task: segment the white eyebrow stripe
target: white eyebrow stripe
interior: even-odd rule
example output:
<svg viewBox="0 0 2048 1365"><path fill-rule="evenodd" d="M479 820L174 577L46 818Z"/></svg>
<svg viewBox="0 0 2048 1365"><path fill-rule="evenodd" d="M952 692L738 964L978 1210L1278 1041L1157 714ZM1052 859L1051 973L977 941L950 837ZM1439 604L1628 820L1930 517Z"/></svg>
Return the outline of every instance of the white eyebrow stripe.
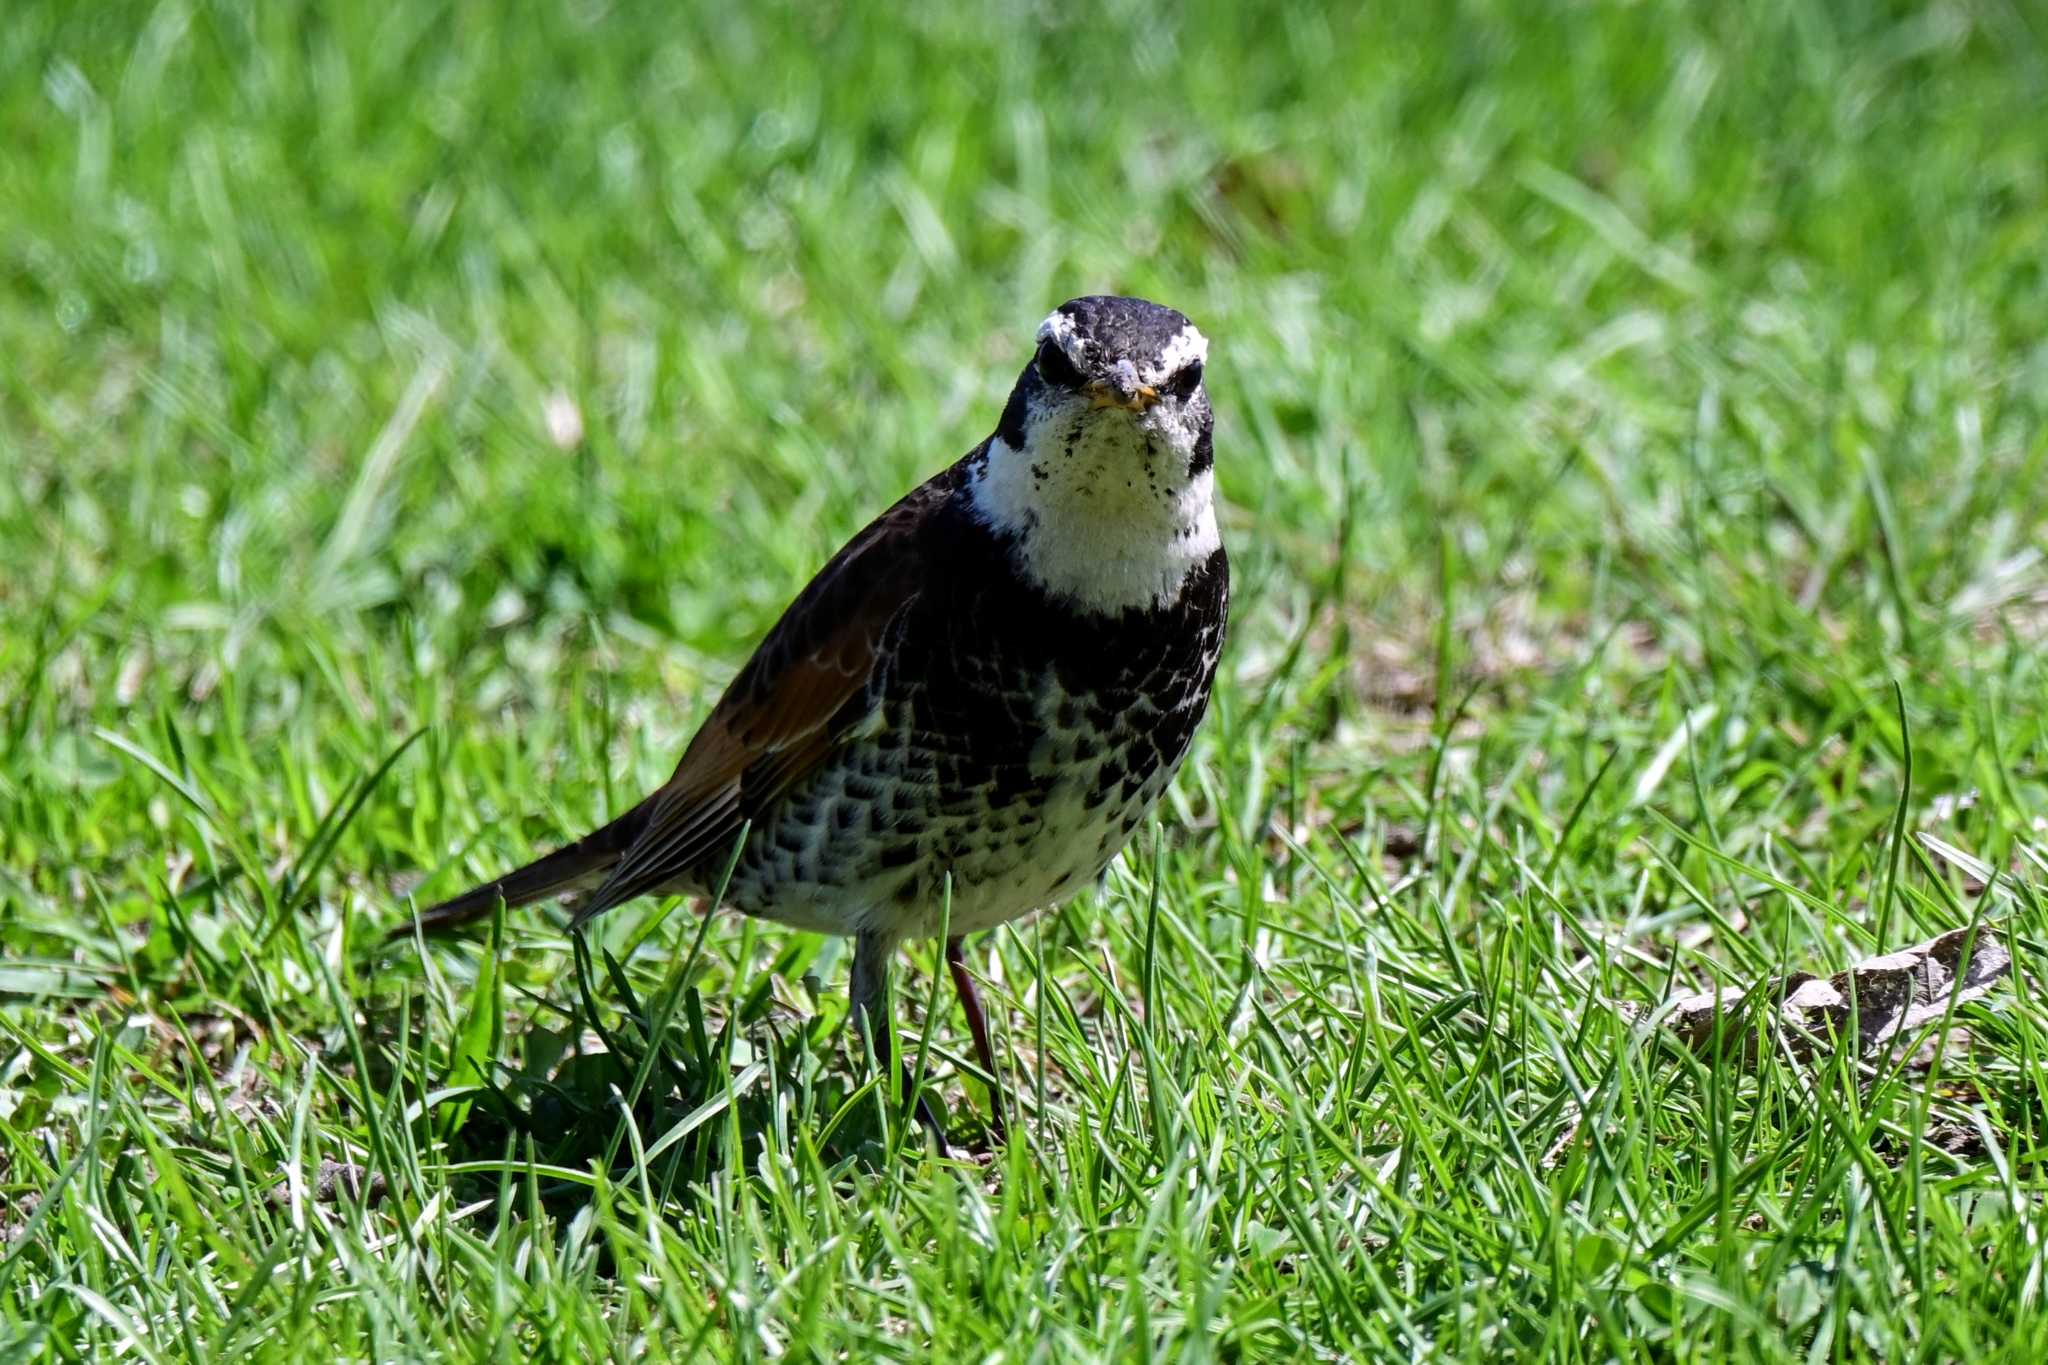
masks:
<svg viewBox="0 0 2048 1365"><path fill-rule="evenodd" d="M1042 322L1037 330L1036 339L1039 343L1051 338L1072 357L1076 329L1072 318L1060 311L1055 311Z"/></svg>
<svg viewBox="0 0 2048 1365"><path fill-rule="evenodd" d="M1159 355L1157 372L1149 382L1162 382L1192 362L1205 360L1208 348L1207 338L1191 323L1187 323L1163 349Z"/></svg>

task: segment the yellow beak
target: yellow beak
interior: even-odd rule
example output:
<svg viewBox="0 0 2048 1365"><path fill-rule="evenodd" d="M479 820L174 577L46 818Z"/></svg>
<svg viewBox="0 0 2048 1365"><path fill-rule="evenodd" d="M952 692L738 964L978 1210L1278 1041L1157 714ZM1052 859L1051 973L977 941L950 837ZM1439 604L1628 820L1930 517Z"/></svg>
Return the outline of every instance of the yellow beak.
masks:
<svg viewBox="0 0 2048 1365"><path fill-rule="evenodd" d="M1127 398L1108 385L1098 381L1087 385L1087 391L1091 399L1091 410L1107 407L1121 408L1136 413L1142 412L1159 403L1158 391L1153 386L1139 385Z"/></svg>

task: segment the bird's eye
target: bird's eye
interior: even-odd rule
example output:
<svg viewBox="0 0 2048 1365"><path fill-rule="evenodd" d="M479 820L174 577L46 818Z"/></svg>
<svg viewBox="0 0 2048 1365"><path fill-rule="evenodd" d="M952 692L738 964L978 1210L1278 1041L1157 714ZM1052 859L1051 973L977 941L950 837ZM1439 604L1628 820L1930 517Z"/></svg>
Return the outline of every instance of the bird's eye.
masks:
<svg viewBox="0 0 2048 1365"><path fill-rule="evenodd" d="M1035 364L1040 377L1049 384L1065 388L1079 388L1083 381L1083 377L1061 347L1054 340L1048 339L1040 345L1035 360Z"/></svg>
<svg viewBox="0 0 2048 1365"><path fill-rule="evenodd" d="M1162 387L1163 391L1179 399L1184 399L1190 396L1201 383L1204 369L1203 362L1198 359L1184 366L1166 381Z"/></svg>

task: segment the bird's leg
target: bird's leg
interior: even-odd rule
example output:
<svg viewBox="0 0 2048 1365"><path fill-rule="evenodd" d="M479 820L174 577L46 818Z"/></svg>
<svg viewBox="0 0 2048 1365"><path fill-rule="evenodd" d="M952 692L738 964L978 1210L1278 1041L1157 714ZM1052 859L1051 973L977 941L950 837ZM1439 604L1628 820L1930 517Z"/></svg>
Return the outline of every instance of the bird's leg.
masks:
<svg viewBox="0 0 2048 1365"><path fill-rule="evenodd" d="M964 961L964 936L954 934L945 941L945 957L969 1024L980 1062L988 1078L991 1109L990 1129L997 1142L1006 1137L1006 1121L1000 1087L1001 1083L984 1011L976 987Z"/></svg>
<svg viewBox="0 0 2048 1365"><path fill-rule="evenodd" d="M896 941L892 936L863 931L857 937L848 990L856 1022L885 1075L891 1071L892 1050L888 1014L888 972ZM916 1094L916 1116L937 1141L942 1155L947 1151L944 1132L920 1089ZM910 1092L916 1084L906 1061L900 1068L905 1092Z"/></svg>

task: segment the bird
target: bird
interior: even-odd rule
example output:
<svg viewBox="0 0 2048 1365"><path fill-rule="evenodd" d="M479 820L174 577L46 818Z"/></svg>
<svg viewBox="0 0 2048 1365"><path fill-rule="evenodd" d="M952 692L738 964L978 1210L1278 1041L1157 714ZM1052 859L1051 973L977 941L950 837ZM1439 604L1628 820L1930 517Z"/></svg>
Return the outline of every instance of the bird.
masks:
<svg viewBox="0 0 2048 1365"><path fill-rule="evenodd" d="M984 1012L963 955L965 937L1060 903L1097 881L1155 806L1186 757L1210 699L1226 634L1230 571L1217 517L1207 338L1182 312L1140 298L1094 295L1065 301L1037 326L1033 349L990 436L880 514L831 558L770 629L691 739L670 779L614 820L534 861L422 910L393 936L448 930L496 911L576 894L571 929L647 893L710 896L724 878L723 906L793 927L851 937L850 1010L880 1067L890 1067L886 1008L890 964L903 942L946 934L945 957L990 1088L993 1134L1004 1135L1003 1102ZM945 1143L921 1095L917 1115Z"/></svg>

